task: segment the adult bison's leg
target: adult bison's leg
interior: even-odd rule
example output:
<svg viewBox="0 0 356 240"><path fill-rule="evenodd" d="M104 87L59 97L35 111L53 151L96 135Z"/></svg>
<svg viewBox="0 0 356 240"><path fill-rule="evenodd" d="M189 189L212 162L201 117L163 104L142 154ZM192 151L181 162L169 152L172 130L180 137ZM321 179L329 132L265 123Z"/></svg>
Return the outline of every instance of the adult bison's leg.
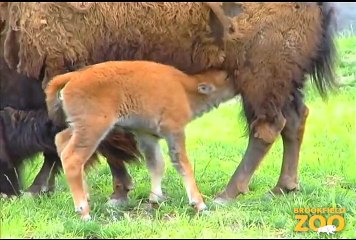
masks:
<svg viewBox="0 0 356 240"><path fill-rule="evenodd" d="M0 169L1 167L0 174L0 198L4 196L20 195L20 186L19 182L20 182L18 174L19 174L18 170L14 167L8 168L10 167L2 162L0 162ZM1 158L0 161L2 160Z"/></svg>
<svg viewBox="0 0 356 240"><path fill-rule="evenodd" d="M283 192L287 193L294 190L298 190L298 173L299 155L301 144L303 140L305 126L306 120L308 116L309 111L307 107L303 102L301 94L295 94L292 101L287 104L283 111L283 115L286 117L287 121L286 125L281 133L283 142L284 149L283 156L283 160L281 172L278 182L272 192L276 194L279 194Z"/></svg>
<svg viewBox="0 0 356 240"><path fill-rule="evenodd" d="M6 150L5 131L5 127L1 118L0 119L0 194L11 195L18 195L20 192L20 185L19 174L16 168L11 160L11 156L8 153L7 148Z"/></svg>
<svg viewBox="0 0 356 240"><path fill-rule="evenodd" d="M133 185L131 176L128 172L123 160L121 159L116 159L111 156L106 156L108 164L110 168L112 174L113 182L113 192L108 203L110 205L114 205L123 204L127 202L128 202L128 195L129 191L133 189ZM102 154L105 156L105 153Z"/></svg>
<svg viewBox="0 0 356 240"><path fill-rule="evenodd" d="M55 188L55 177L61 167L61 163L60 158L59 158L57 153L53 152L45 152L43 153L44 157L44 162L32 185L25 191L33 195L37 195L43 192L53 192Z"/></svg>
<svg viewBox="0 0 356 240"><path fill-rule="evenodd" d="M138 148L136 142L135 138L133 134L129 132L122 131L122 129L113 129L108 135L101 143L98 148L98 152L99 152L106 158L112 174L113 182L113 192L108 203L109 205L113 205L125 203L128 201L128 195L129 191L133 189L132 179L126 168L125 163L136 162L142 157Z"/></svg>
<svg viewBox="0 0 356 240"><path fill-rule="evenodd" d="M264 157L272 146L272 143L265 142L265 141L259 138L254 137L254 133L250 130L250 126L253 118L253 113L251 108L249 104L243 99L243 106L245 115L247 119L249 131L249 140L248 144L247 149L242 160L231 178L225 190L219 194L213 202L219 203L223 203L235 198L240 194L246 194L249 190L248 185L253 174L257 168Z"/></svg>

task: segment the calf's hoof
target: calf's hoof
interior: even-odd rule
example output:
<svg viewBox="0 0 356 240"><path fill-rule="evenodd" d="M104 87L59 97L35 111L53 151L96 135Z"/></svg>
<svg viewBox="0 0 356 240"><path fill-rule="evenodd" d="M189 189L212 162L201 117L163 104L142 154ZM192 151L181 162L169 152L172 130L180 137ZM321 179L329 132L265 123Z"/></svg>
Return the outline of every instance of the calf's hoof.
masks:
<svg viewBox="0 0 356 240"><path fill-rule="evenodd" d="M82 221L87 222L91 220L91 216L88 214L81 216L81 220L84 220Z"/></svg>
<svg viewBox="0 0 356 240"><path fill-rule="evenodd" d="M82 200L79 204L75 206L75 212L79 214L80 214L82 220L83 220L87 221L91 219L90 215L90 211L88 201L86 200Z"/></svg>
<svg viewBox="0 0 356 240"><path fill-rule="evenodd" d="M163 194L159 194L151 193L149 197L149 203L156 204L162 203L163 202L167 200L167 197Z"/></svg>
<svg viewBox="0 0 356 240"><path fill-rule="evenodd" d="M190 205L191 206L195 208L197 212L202 212L208 210L208 208L204 202L199 202L199 203L195 201L193 201L189 203Z"/></svg>

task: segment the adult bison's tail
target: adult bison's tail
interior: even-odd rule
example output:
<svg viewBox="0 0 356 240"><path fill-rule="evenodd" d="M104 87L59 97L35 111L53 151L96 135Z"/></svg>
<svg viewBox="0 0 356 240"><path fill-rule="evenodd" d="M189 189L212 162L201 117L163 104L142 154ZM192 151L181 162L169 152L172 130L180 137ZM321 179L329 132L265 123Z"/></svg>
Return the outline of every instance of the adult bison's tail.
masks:
<svg viewBox="0 0 356 240"><path fill-rule="evenodd" d="M334 41L336 24L335 10L332 4L333 3L325 2L316 3L320 6L322 17L322 34L317 55L315 59L313 59L311 73L311 79L314 84L322 97L326 99L328 90L335 90L338 85L335 78L335 63L337 59L337 53L335 43Z"/></svg>
<svg viewBox="0 0 356 240"><path fill-rule="evenodd" d="M59 98L59 91L70 81L71 77L70 77L72 73L67 73L65 74L59 75L53 78L48 84L45 90L46 98L46 103L49 117L53 122L56 126L61 126L65 125L65 114L63 110L61 102Z"/></svg>

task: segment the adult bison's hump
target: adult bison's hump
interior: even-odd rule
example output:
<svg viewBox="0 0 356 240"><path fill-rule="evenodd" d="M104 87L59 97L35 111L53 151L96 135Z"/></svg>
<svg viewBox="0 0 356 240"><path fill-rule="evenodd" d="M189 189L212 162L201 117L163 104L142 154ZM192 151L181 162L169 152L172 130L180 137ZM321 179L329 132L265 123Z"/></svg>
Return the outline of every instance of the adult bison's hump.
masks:
<svg viewBox="0 0 356 240"><path fill-rule="evenodd" d="M63 3L12 3L21 5L20 29L27 29L21 35L20 43L21 47L19 69L37 78L44 62L49 67L60 69L59 65L63 64L86 65L111 60L150 60L171 65L189 73L196 73L212 67L221 67L227 60L232 69L239 63L243 63L246 55L255 55L258 51L266 58L267 54L273 54L267 58L277 59L274 53L283 51L287 58L296 59L299 51L308 53L309 50L304 39L312 39L315 29L313 25L321 23L318 18L320 12L317 6L300 3L237 3L225 5L224 12L229 18L232 24L237 30L226 37L221 34L223 26L218 21L214 21L214 15L208 5L203 3L157 2L149 3L143 2L133 3L117 2L96 3L86 11L76 11L67 4Z"/></svg>
<svg viewBox="0 0 356 240"><path fill-rule="evenodd" d="M19 69L34 75L31 69L36 65L40 65L47 59L58 59L65 62L91 64L104 61L125 59L150 60L172 65L189 72L198 72L207 68L221 65L223 54L221 47L216 45L209 26L210 11L208 6L201 3L176 3L172 2L162 3L143 3L110 2L105 3L97 3L86 12L77 12L63 4L53 3L21 3L23 12L20 23L22 29L26 29L26 33L21 34L20 46L25 50L21 53ZM37 60L30 60L34 55L39 56Z"/></svg>

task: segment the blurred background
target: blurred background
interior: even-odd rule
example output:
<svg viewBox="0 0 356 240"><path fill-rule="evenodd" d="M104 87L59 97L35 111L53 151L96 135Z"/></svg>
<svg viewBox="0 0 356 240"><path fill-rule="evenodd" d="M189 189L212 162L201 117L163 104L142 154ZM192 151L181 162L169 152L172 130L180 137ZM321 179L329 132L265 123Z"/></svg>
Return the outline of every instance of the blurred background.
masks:
<svg viewBox="0 0 356 240"><path fill-rule="evenodd" d="M347 33L351 34L356 35L356 2L335 2L335 4L337 8L337 13L338 19L337 24L338 24L337 28L339 33L343 33L347 34Z"/></svg>

